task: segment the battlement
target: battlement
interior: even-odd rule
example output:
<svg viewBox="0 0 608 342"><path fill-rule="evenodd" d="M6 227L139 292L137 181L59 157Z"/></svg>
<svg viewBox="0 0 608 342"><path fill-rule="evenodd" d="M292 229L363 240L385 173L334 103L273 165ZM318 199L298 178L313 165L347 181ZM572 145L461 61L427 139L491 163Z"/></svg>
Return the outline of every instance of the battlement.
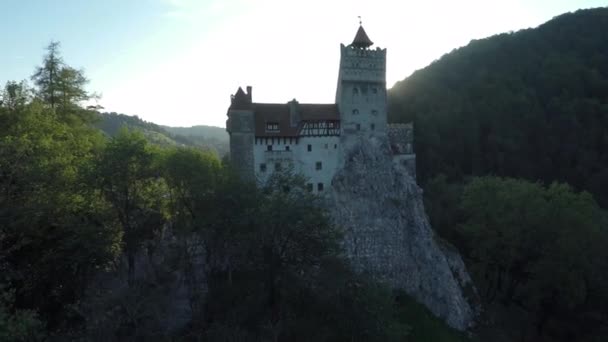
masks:
<svg viewBox="0 0 608 342"><path fill-rule="evenodd" d="M341 55L340 72L341 80L346 81L362 81L384 83L386 72L386 49L366 49L354 47L351 45L346 46L341 43Z"/></svg>
<svg viewBox="0 0 608 342"><path fill-rule="evenodd" d="M369 58L374 59L386 59L386 49L384 49L377 47L374 49L366 49L354 47L351 45L347 45L341 44L342 57L346 56L347 57Z"/></svg>

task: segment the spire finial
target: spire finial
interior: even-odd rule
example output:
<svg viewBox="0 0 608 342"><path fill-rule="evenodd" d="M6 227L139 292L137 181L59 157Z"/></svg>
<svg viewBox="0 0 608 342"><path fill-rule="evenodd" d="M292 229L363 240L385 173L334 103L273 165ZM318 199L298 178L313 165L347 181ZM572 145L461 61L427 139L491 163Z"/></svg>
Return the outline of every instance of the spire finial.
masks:
<svg viewBox="0 0 608 342"><path fill-rule="evenodd" d="M362 20L361 16L358 16L360 26L362 26Z"/></svg>

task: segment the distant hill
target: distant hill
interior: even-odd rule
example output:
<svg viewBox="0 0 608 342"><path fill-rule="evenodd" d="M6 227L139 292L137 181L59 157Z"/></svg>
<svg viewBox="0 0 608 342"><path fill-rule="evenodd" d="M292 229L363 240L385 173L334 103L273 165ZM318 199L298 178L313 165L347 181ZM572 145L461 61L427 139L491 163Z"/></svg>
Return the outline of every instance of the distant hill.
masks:
<svg viewBox="0 0 608 342"><path fill-rule="evenodd" d="M145 136L153 143L163 146L189 146L205 148L215 151L220 157L228 153L228 141L227 134L223 128L207 126L196 126L189 128L175 128L166 126L162 126L143 120L137 116L132 116L111 112L113 113L100 113L100 119L96 126L109 136L113 136L124 126L142 131ZM185 135L179 132L190 133Z"/></svg>
<svg viewBox="0 0 608 342"><path fill-rule="evenodd" d="M493 174L550 182L556 180L567 182L578 188L591 191L604 207L608 206L608 8L597 8L561 15L536 28L498 35L485 39L471 41L467 46L452 51L394 86L389 92L389 120L393 122L415 122L415 142L419 180L423 183L434 175L444 174L454 181L469 175Z"/></svg>
<svg viewBox="0 0 608 342"><path fill-rule="evenodd" d="M213 126L197 125L198 126L186 127L180 127L160 126L165 130L176 136L184 137L198 145L205 146L212 146L217 150L219 155L222 156L229 153L229 137L225 128Z"/></svg>
<svg viewBox="0 0 608 342"><path fill-rule="evenodd" d="M185 136L196 136L205 137L211 139L216 139L222 141L228 141L229 137L226 129L221 127L201 125L189 127L180 127L160 126L165 130L173 134Z"/></svg>

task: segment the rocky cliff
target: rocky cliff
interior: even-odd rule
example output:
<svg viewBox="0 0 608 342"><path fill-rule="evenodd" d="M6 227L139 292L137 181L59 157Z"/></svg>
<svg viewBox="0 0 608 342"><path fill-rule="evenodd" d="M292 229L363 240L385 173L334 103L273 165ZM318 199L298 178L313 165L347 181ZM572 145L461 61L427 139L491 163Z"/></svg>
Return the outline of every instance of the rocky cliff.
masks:
<svg viewBox="0 0 608 342"><path fill-rule="evenodd" d="M466 294L474 292L471 280L458 253L444 245L434 234L424 210L422 192L405 168L393 162L388 141L376 138L366 139L360 136L359 141L349 141L342 146L349 146L343 157L342 166L332 180L331 209L334 222L343 229L345 234L344 245L346 255L357 272L366 272L396 288L402 289L425 305L436 315L445 320L448 325L459 330L465 330L473 325L475 311Z"/></svg>

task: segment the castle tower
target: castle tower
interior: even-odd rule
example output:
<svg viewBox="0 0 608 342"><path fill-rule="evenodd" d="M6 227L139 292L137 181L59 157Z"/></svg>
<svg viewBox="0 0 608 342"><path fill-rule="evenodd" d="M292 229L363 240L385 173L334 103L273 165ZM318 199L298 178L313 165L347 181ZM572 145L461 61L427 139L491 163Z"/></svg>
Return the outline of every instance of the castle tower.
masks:
<svg viewBox="0 0 608 342"><path fill-rule="evenodd" d="M362 26L360 26L352 43L346 46L341 43L341 54L339 74L336 95L336 102L340 112L342 142L348 142L351 137L361 136L367 138L374 136L387 136L387 103L386 80L386 49L371 49L370 46L374 44L369 38Z"/></svg>
<svg viewBox="0 0 608 342"><path fill-rule="evenodd" d="M235 95L231 95L231 104L228 110L227 116L226 129L230 137L230 158L241 177L251 180L254 179L254 151L255 123L254 110L252 100L252 88L247 86L247 94L239 87Z"/></svg>

